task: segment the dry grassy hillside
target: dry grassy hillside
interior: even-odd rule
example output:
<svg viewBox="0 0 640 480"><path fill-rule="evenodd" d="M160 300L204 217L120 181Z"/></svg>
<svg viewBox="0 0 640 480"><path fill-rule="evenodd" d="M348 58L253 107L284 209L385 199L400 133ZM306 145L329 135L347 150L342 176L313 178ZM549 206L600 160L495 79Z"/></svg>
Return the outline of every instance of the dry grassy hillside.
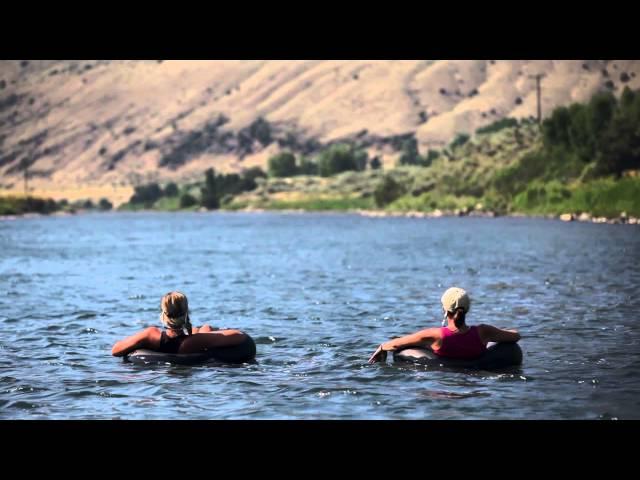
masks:
<svg viewBox="0 0 640 480"><path fill-rule="evenodd" d="M118 204L128 198L132 185L152 180L185 180L199 176L210 165L223 172L258 165L264 166L269 156L283 147L311 155L324 143L355 137L368 141L369 148L389 163L395 158L385 139L414 132L422 149L447 144L457 132L469 132L505 116L524 117L536 115L536 89L531 74L544 74L542 94L543 115L556 106L587 99L598 89L610 89L619 94L625 85L640 89L640 61L461 61L362 61L0 61L0 190L21 190L24 165L29 165L30 185L38 193L71 199L108 197Z"/></svg>

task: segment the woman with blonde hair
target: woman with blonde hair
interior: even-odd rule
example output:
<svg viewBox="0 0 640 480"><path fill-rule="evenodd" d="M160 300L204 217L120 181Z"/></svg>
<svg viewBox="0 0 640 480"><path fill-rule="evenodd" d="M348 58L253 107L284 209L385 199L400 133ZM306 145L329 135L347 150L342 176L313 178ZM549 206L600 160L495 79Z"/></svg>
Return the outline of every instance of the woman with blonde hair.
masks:
<svg viewBox="0 0 640 480"><path fill-rule="evenodd" d="M187 354L200 353L224 347L241 347L242 354L238 361L250 361L256 356L255 344L249 335L239 330L233 329L215 329L205 324L201 327L193 327L191 323L187 297L181 292L174 291L168 293L162 298L160 319L164 327L163 331L156 327L149 327L142 331L115 343L112 349L112 355L120 357L139 349L146 349L169 354Z"/></svg>

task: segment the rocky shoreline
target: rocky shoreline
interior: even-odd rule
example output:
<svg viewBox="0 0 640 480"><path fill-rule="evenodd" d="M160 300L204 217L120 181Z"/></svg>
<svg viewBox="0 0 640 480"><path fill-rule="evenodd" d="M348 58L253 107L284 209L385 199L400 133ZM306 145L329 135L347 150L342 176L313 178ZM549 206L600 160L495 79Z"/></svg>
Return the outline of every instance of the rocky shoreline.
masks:
<svg viewBox="0 0 640 480"><path fill-rule="evenodd" d="M628 216L626 212L622 212L619 217L612 218L592 216L586 213L577 214L569 213L562 214L557 217L560 221L569 222L575 221L582 222L598 223L617 224L628 224L635 225L640 224L640 219L632 216Z"/></svg>
<svg viewBox="0 0 640 480"><path fill-rule="evenodd" d="M513 213L502 215L490 210L441 210L437 209L431 212L413 211L356 210L337 211L339 210L313 211L301 209L268 209L252 207L236 210L221 209L217 212L228 213L269 213L267 212L305 214L324 214L347 213L373 218L393 217L416 218L474 217L479 218L494 218L502 216L516 218L539 218L554 219L566 222L574 222L605 224L619 224L640 225L640 218L629 216L625 211L615 218L593 216L587 213L566 213L558 215L534 215L519 213ZM0 215L0 221L32 218L73 216L97 212L80 210L75 212L56 212L51 214L29 213L18 215ZM141 210L137 212L160 212L157 210ZM195 212L203 213L209 211L205 209L200 209Z"/></svg>
<svg viewBox="0 0 640 480"><path fill-rule="evenodd" d="M620 216L611 218L594 216L586 213L574 214L576 213L566 213L559 215L533 215L518 213L514 213L503 215L499 215L492 211L475 211L468 212L463 210L445 211L436 209L432 212L410 211L401 212L370 210L358 210L354 212L360 215L370 217L398 217L421 218L462 217L481 217L492 218L502 216L520 218L539 218L556 219L566 222L574 221L592 223L621 224L629 224L633 225L640 224L640 218L629 216L623 211Z"/></svg>

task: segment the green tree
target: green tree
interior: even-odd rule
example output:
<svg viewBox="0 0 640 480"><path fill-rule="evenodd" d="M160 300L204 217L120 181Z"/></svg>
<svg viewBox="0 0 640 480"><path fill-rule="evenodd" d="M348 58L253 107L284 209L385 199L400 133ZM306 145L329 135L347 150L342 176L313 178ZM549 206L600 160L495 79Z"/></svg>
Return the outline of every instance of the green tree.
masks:
<svg viewBox="0 0 640 480"><path fill-rule="evenodd" d="M355 171L363 169L366 164L366 152L362 152L348 144L334 144L329 147L320 154L318 158L318 166L320 175L324 177L334 175L341 172L348 171Z"/></svg>
<svg viewBox="0 0 640 480"><path fill-rule="evenodd" d="M130 203L135 204L141 204L148 208L152 206L162 195L162 191L157 183L150 183L148 184L142 185L134 187L134 193L130 199Z"/></svg>
<svg viewBox="0 0 640 480"><path fill-rule="evenodd" d="M589 103L591 134L597 137L603 132L612 120L616 107L616 99L612 92L601 92L594 95Z"/></svg>
<svg viewBox="0 0 640 480"><path fill-rule="evenodd" d="M353 154L354 152L354 159L356 167L356 170L361 171L365 170L368 162L368 154L365 150L355 148Z"/></svg>
<svg viewBox="0 0 640 480"><path fill-rule="evenodd" d="M289 177L295 175L297 172L295 156L291 153L287 152L282 152L269 158L268 163L268 171L270 176L275 177Z"/></svg>
<svg viewBox="0 0 640 480"><path fill-rule="evenodd" d="M421 160L418 149L417 141L415 138L411 138L404 141L402 145L402 153L399 159L399 165L421 165Z"/></svg>
<svg viewBox="0 0 640 480"><path fill-rule="evenodd" d="M111 210L113 208L113 204L107 199L105 198L101 198L98 205L99 209L105 211Z"/></svg>
<svg viewBox="0 0 640 480"><path fill-rule="evenodd" d="M568 109L570 120L567 128L567 132L566 136L568 144L577 154L580 159L584 162L588 162L594 159L595 151L595 143L594 138L590 129L588 114L588 110L585 105L577 104L573 104Z"/></svg>
<svg viewBox="0 0 640 480"><path fill-rule="evenodd" d="M542 125L543 141L546 147L559 146L567 146L570 142L568 133L571 122L571 115L567 107L562 106L557 108L552 112L551 116L543 121Z"/></svg>
<svg viewBox="0 0 640 480"><path fill-rule="evenodd" d="M171 182L165 186L164 191L164 195L168 197L174 197L178 195L178 188L176 184L177 183Z"/></svg>
<svg viewBox="0 0 640 480"><path fill-rule="evenodd" d="M620 107L623 111L629 109L633 105L636 95L628 86L625 86L620 98Z"/></svg>
<svg viewBox="0 0 640 480"><path fill-rule="evenodd" d="M241 192L242 186L242 181L241 176L235 173L223 175L217 175L215 179L217 194L220 199L226 195L234 195Z"/></svg>
<svg viewBox="0 0 640 480"><path fill-rule="evenodd" d="M640 169L640 116L635 112L640 112L640 107L634 112L632 106L628 106L621 109L616 113L607 129L601 137L600 146L597 158L598 170L603 174L611 174L620 175L623 171L633 169Z"/></svg>
<svg viewBox="0 0 640 480"><path fill-rule="evenodd" d="M269 122L263 118L259 116L249 127L249 133L251 137L257 139L264 147L272 142L271 128Z"/></svg>
<svg viewBox="0 0 640 480"><path fill-rule="evenodd" d="M209 168L205 173L205 184L201 191L201 200L200 202L202 206L209 210L219 208L219 201L214 168Z"/></svg>
<svg viewBox="0 0 640 480"><path fill-rule="evenodd" d="M259 167L253 167L244 171L241 178L241 191L249 191L254 190L257 186L256 178L266 178L266 173Z"/></svg>

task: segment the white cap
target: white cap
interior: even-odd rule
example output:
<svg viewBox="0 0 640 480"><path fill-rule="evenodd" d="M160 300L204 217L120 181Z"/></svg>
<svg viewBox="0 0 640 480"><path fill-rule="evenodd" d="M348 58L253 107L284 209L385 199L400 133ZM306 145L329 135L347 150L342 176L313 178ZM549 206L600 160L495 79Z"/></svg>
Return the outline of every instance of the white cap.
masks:
<svg viewBox="0 0 640 480"><path fill-rule="evenodd" d="M451 287L442 295L441 302L444 309L449 312L455 312L455 309L462 308L466 314L470 308L470 299L467 293L464 289L456 287Z"/></svg>

